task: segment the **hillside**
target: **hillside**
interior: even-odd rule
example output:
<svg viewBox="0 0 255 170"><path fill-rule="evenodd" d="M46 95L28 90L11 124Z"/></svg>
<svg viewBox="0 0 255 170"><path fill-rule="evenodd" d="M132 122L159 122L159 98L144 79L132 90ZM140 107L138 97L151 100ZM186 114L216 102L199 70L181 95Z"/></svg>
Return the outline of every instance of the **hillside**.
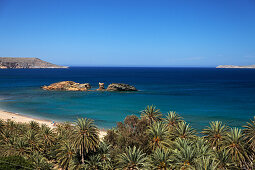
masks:
<svg viewBox="0 0 255 170"><path fill-rule="evenodd" d="M22 69L37 68L69 68L65 66L61 66L50 63L42 60L38 58L28 58L10 57L0 57L0 69L19 69L24 68Z"/></svg>

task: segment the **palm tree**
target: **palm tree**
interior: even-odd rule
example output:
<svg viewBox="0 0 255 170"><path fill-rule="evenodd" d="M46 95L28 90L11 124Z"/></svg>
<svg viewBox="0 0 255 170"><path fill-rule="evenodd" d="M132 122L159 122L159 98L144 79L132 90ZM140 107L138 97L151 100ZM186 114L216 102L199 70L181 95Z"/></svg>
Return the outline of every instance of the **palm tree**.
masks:
<svg viewBox="0 0 255 170"><path fill-rule="evenodd" d="M248 121L246 126L244 126L245 129L243 130L245 137L245 139L249 145L251 149L255 152L255 115L252 121L251 119L249 123Z"/></svg>
<svg viewBox="0 0 255 170"><path fill-rule="evenodd" d="M9 141L12 136L11 132L8 128L4 128L0 135L1 135L1 139L0 142L1 144L5 144L5 145L9 144Z"/></svg>
<svg viewBox="0 0 255 170"><path fill-rule="evenodd" d="M152 169L163 170L167 170L172 168L171 162L172 164L171 152L169 150L165 150L161 148L157 148L151 155L151 161L150 159Z"/></svg>
<svg viewBox="0 0 255 170"><path fill-rule="evenodd" d="M225 170L230 169L234 169L233 161L232 163L231 160L231 156L226 149L222 149L218 151L213 152L215 153L213 154L217 162L218 162L217 167L218 169Z"/></svg>
<svg viewBox="0 0 255 170"><path fill-rule="evenodd" d="M100 155L91 155L93 156L89 156L88 160L85 160L86 164L86 168L90 170L97 170L101 169L102 163L101 164L101 159Z"/></svg>
<svg viewBox="0 0 255 170"><path fill-rule="evenodd" d="M196 164L195 169L198 170L216 170L218 165L218 164L215 160L215 159L210 156L204 157L204 156L200 158L196 161Z"/></svg>
<svg viewBox="0 0 255 170"><path fill-rule="evenodd" d="M73 135L74 130L74 126L72 125L70 124L72 123L67 122L63 122L65 123L57 124L57 128L55 128L55 130L57 134L57 140L67 140L74 137L74 133Z"/></svg>
<svg viewBox="0 0 255 170"><path fill-rule="evenodd" d="M26 133L29 129L30 131L29 125L26 123L17 123L16 126L16 134L14 135L19 136L23 136L25 131Z"/></svg>
<svg viewBox="0 0 255 170"><path fill-rule="evenodd" d="M195 135L196 131L192 128L191 127L188 123L184 122L180 122L170 133L170 137L175 140L177 138L187 139L191 139L195 138Z"/></svg>
<svg viewBox="0 0 255 170"><path fill-rule="evenodd" d="M76 157L73 157L69 164L68 169L69 170L87 170L88 169L86 165L87 164L81 164L80 159L78 155L74 156Z"/></svg>
<svg viewBox="0 0 255 170"><path fill-rule="evenodd" d="M141 118L144 118L148 120L151 125L152 123L157 121L161 119L162 115L159 109L155 108L157 107L153 105L149 106L149 105L142 111L141 112Z"/></svg>
<svg viewBox="0 0 255 170"><path fill-rule="evenodd" d="M164 122L168 125L169 129L171 129L177 126L178 124L179 123L183 121L183 118L180 116L174 111L170 111L169 113L168 111L166 118L165 117Z"/></svg>
<svg viewBox="0 0 255 170"><path fill-rule="evenodd" d="M145 156L147 155L141 151L139 147L138 150L135 145L133 148L129 147L125 149L125 152L119 155L117 161L118 161L119 169L130 170L146 169L148 165L147 160L149 159Z"/></svg>
<svg viewBox="0 0 255 170"><path fill-rule="evenodd" d="M76 154L74 145L70 142L69 141L65 141L62 143L61 144L60 148L57 149L57 155L56 155L59 166L64 169L68 169L70 165L71 161L72 161Z"/></svg>
<svg viewBox="0 0 255 170"><path fill-rule="evenodd" d="M0 120L0 136L3 131L5 126L5 125L4 121L1 119Z"/></svg>
<svg viewBox="0 0 255 170"><path fill-rule="evenodd" d="M35 121L30 121L29 123L30 129L35 130L35 131L39 130L39 123Z"/></svg>
<svg viewBox="0 0 255 170"><path fill-rule="evenodd" d="M37 135L36 131L32 130L30 130L26 132L25 135L25 139L28 144L31 151L32 152L38 149L39 148L38 143L39 145L38 140L38 133Z"/></svg>
<svg viewBox="0 0 255 170"><path fill-rule="evenodd" d="M24 156L29 155L30 151L29 153L28 146L29 146L27 142L22 138L17 138L15 142L15 153L16 151L15 155L22 156Z"/></svg>
<svg viewBox="0 0 255 170"><path fill-rule="evenodd" d="M14 146L15 143L17 139L17 137L13 136L9 136L8 138L4 140L1 146L1 155L4 156L8 156L17 155L16 150Z"/></svg>
<svg viewBox="0 0 255 170"><path fill-rule="evenodd" d="M7 120L5 125L6 129L8 129L10 133L14 135L16 132L17 124L13 121L9 119Z"/></svg>
<svg viewBox="0 0 255 170"><path fill-rule="evenodd" d="M43 149L46 154L48 150L53 144L55 139L54 134L51 128L44 124L42 126L41 124L40 133L41 131L40 136L41 143L43 143Z"/></svg>
<svg viewBox="0 0 255 170"><path fill-rule="evenodd" d="M39 170L51 170L53 166L52 167L52 163L51 165L46 158L39 154L41 153L38 152L34 152L33 155L32 154L30 158L33 164L34 168L34 169Z"/></svg>
<svg viewBox="0 0 255 170"><path fill-rule="evenodd" d="M216 148L216 150L219 150L221 146L227 135L229 128L220 121L212 121L208 127L201 132L205 135L204 138L207 139L213 148Z"/></svg>
<svg viewBox="0 0 255 170"><path fill-rule="evenodd" d="M196 150L198 157L211 157L209 156L213 155L213 151L211 147L210 146L207 141L202 138L199 137L196 139L196 143L195 141L194 146Z"/></svg>
<svg viewBox="0 0 255 170"><path fill-rule="evenodd" d="M244 136L243 135L241 129L235 128L231 128L231 130L227 135L225 142L224 140L224 145L226 149L226 150L231 156L231 160L238 166L242 167L244 164L246 159L248 158L247 153L246 153L244 144L245 144L244 140Z"/></svg>
<svg viewBox="0 0 255 170"><path fill-rule="evenodd" d="M162 122L154 122L149 128L147 133L150 141L149 142L150 147L154 150L158 147L163 147L168 145L168 130L167 125Z"/></svg>
<svg viewBox="0 0 255 170"><path fill-rule="evenodd" d="M176 138L178 139L174 142L174 146L175 150L173 152L173 160L175 167L175 169L194 169L195 167L197 157L197 153L195 147L192 146L192 143L188 142L187 139L186 139Z"/></svg>
<svg viewBox="0 0 255 170"><path fill-rule="evenodd" d="M112 169L110 154L111 145L109 145L104 142L100 142L99 148L98 149L98 153L100 157L101 163L102 168L105 169Z"/></svg>
<svg viewBox="0 0 255 170"><path fill-rule="evenodd" d="M76 123L75 130L75 140L76 148L81 151L80 152L82 158L82 162L84 165L84 158L86 152L87 154L89 150L95 151L98 146L99 142L98 130L94 123L94 121L90 119L84 118L86 119L82 118L80 119L79 119L74 123Z"/></svg>

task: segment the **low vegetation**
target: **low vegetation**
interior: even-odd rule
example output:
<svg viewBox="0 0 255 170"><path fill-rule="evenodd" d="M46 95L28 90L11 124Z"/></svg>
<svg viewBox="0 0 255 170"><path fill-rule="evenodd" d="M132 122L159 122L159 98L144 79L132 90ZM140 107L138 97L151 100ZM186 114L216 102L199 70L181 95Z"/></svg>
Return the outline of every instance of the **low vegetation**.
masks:
<svg viewBox="0 0 255 170"><path fill-rule="evenodd" d="M179 115L171 110L164 118L160 111L154 106L148 106L141 113L140 117L133 115L127 116L123 122L119 122L115 127L107 131L107 135L101 141L99 138L99 129L95 126L94 121L86 118L79 119L73 123L64 123L58 124L56 128L52 129L44 125L40 125L33 121L28 124L17 123L10 120L6 121L0 121L0 169L61 169L80 170L78 169L99 170L123 169L127 170L150 169L160 169L164 170L173 169L184 169L209 170L218 169L222 170L229 169L254 169L255 137L255 118L249 122L241 129L235 128L231 128L219 121L210 122L209 126L204 129L199 133L194 129Z"/></svg>

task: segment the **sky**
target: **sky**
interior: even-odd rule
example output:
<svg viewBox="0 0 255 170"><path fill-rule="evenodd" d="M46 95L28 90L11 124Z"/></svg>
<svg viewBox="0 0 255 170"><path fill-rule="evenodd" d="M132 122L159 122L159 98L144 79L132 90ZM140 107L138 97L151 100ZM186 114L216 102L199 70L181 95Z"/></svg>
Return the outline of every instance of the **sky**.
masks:
<svg viewBox="0 0 255 170"><path fill-rule="evenodd" d="M72 66L144 66L167 67L214 67L222 64L245 65L255 64L255 0L0 0L0 57L36 57L57 64Z"/></svg>

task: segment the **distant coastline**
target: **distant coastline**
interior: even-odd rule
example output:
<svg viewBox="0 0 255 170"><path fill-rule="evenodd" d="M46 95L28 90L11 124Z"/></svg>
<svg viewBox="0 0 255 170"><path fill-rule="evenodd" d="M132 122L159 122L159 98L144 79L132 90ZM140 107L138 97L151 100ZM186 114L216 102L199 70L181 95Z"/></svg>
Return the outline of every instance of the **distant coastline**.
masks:
<svg viewBox="0 0 255 170"><path fill-rule="evenodd" d="M29 58L11 57L0 57L0 69L29 69L46 68L69 68L66 66L61 66L44 61L38 58Z"/></svg>
<svg viewBox="0 0 255 170"><path fill-rule="evenodd" d="M215 68L242 68L255 69L255 65L242 66L230 65L220 65Z"/></svg>

